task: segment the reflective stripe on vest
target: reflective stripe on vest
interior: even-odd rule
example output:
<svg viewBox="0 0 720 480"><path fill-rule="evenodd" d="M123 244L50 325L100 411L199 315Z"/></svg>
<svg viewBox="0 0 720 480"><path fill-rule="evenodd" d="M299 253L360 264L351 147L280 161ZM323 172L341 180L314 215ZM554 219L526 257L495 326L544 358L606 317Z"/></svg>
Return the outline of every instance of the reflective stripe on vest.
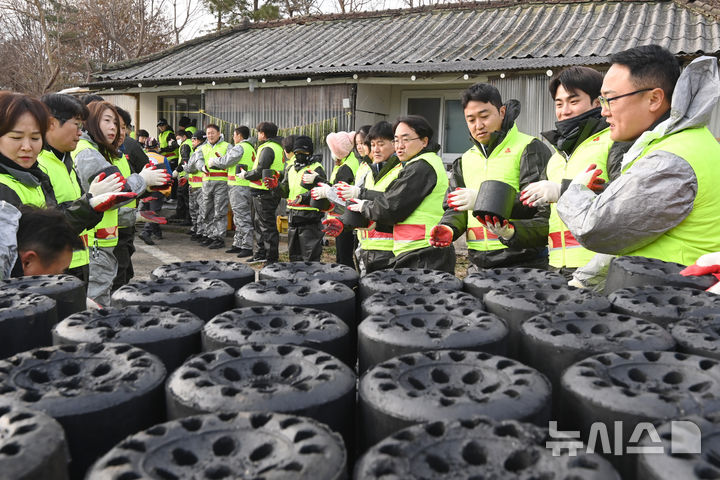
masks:
<svg viewBox="0 0 720 480"><path fill-rule="evenodd" d="M240 142L243 149L243 154L238 164L228 169L228 184L232 185L249 186L250 181L244 179L240 179L235 176L241 169L247 171L251 170L255 161L256 155L254 147L247 141Z"/></svg>
<svg viewBox="0 0 720 480"><path fill-rule="evenodd" d="M720 146L706 126L686 129L669 135L652 142L638 158L642 158L655 151L669 152L683 158L693 169L698 185L691 212L680 224L660 235L655 241L628 254L636 256L643 256L686 265L692 264L703 254L720 251L720 177L717 164L720 157ZM637 160L636 159L623 169L623 174L627 172Z"/></svg>
<svg viewBox="0 0 720 480"><path fill-rule="evenodd" d="M501 143L494 148L489 157L485 157L475 145L463 155L461 161L464 182L466 187L475 190L479 190L481 183L487 180L498 180L513 186L517 191L519 187L520 165L522 154L526 148L535 138L529 135L519 132L514 124ZM469 249L480 251L489 251L507 248L496 236L487 231L469 210L467 225L467 241Z"/></svg>
<svg viewBox="0 0 720 480"><path fill-rule="evenodd" d="M308 190L301 186L302 180L302 175L309 170L314 171L322 166L319 162L315 162L304 167L297 171L294 167L289 168L287 171L289 191L288 194L288 199L293 200L299 195L305 194ZM319 211L317 208L308 206L292 206L288 205L287 209L300 210Z"/></svg>
<svg viewBox="0 0 720 480"><path fill-rule="evenodd" d="M362 249L367 251L371 250L392 251L394 246L393 237L393 233L387 233L376 231L376 222L371 222L367 230L358 230ZM371 169L368 167L369 172L365 177L365 189L384 192L397 178L402 168L402 163L398 163L375 183Z"/></svg>
<svg viewBox="0 0 720 480"><path fill-rule="evenodd" d="M211 145L207 141L201 148L206 168L208 167L208 159L214 157L225 156L229 147L229 143L224 141L218 141L215 145ZM208 173L203 177L207 180L216 181L227 181L227 175L228 173L226 169L222 169L208 168Z"/></svg>
<svg viewBox="0 0 720 480"><path fill-rule="evenodd" d="M74 168L69 173L64 162L60 159L50 150L42 150L38 158L39 167L49 176L53 189L58 204L75 201L82 196L82 190L80 186ZM73 251L72 258L69 268L75 268L89 264L89 258L88 241L89 230L82 230L80 237L86 248Z"/></svg>
<svg viewBox="0 0 720 480"><path fill-rule="evenodd" d="M353 152L349 152L351 153L343 160L341 164L334 167L329 181L331 185L334 184L336 178L337 172L341 166L346 165L350 168L353 174L353 180L356 174L359 167L359 161Z"/></svg>
<svg viewBox="0 0 720 480"><path fill-rule="evenodd" d="M282 173L284 168L283 160L284 158L282 146L276 142L268 140L259 146L257 151L255 160L254 160L252 169L254 170L258 168L258 163L261 156L261 153L264 149L269 148L273 151L274 159L269 169ZM250 187L261 190L267 190L269 189L262 184L262 178L256 180L252 180L248 183Z"/></svg>
<svg viewBox="0 0 720 480"><path fill-rule="evenodd" d="M585 171L590 164L594 163L603 171L601 178L607 181L607 158L613 142L610 137L609 128L587 138L579 145L575 149L568 159L561 152L555 152L548 162L547 171L547 179L560 185L563 179L572 179L581 172ZM550 207L548 247L549 245L549 265L558 268L566 267L575 268L585 266L596 253L582 247L568 230L557 213L557 203L552 203Z"/></svg>
<svg viewBox="0 0 720 480"><path fill-rule="evenodd" d="M118 208L105 211L101 220L95 227L93 232L90 236L91 240L94 239L99 247L113 247L117 245L118 241ZM78 153L87 149L93 149L98 155L103 156L94 144L85 139L81 139L78 143L76 148L71 154L74 161Z"/></svg>
<svg viewBox="0 0 720 480"><path fill-rule="evenodd" d="M430 230L439 223L443 215L443 202L449 183L442 160L436 153L426 152L406 162L402 168L406 168L414 162L425 161L432 167L435 172L437 180L433 190L426 196L418 207L403 221L393 226L393 253L397 256L403 253L428 247Z"/></svg>

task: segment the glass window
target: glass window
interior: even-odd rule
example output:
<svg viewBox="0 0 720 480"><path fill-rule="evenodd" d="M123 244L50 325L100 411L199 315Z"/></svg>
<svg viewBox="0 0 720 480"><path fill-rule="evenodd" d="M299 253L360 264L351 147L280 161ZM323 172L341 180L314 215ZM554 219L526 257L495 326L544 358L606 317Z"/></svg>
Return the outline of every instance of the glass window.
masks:
<svg viewBox="0 0 720 480"><path fill-rule="evenodd" d="M445 113L444 138L443 153L455 153L459 154L464 152L469 149L472 145L464 117L463 111L460 100L445 100Z"/></svg>

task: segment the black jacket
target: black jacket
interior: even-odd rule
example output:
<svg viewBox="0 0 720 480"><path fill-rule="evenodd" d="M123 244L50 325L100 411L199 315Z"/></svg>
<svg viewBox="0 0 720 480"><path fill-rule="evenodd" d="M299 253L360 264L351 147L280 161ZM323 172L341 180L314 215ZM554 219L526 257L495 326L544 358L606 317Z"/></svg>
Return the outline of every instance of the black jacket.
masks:
<svg viewBox="0 0 720 480"><path fill-rule="evenodd" d="M515 235L509 240L500 239L503 244L513 248L519 248L542 247L546 245L549 230L548 222L550 207L546 205L538 208L538 213L531 218L514 221ZM577 124L576 134L570 135L563 135L557 129L541 133L544 138L561 154L567 159L572 155L576 148L588 138L606 129L609 125L599 112L590 116ZM621 173L621 166L624 153L629 149L633 142L615 142L611 147L607 160L607 166L609 182L615 180ZM561 185L561 195L567 188L573 179L564 179ZM547 180L547 170L544 170L540 178L542 180Z"/></svg>
<svg viewBox="0 0 720 480"><path fill-rule="evenodd" d="M471 262L481 268L506 267L533 264L547 256L545 247L533 247L520 249L512 248L484 252L470 249L468 253ZM519 178L520 191L531 183L538 181L545 172L548 161L552 154L549 148L539 139L533 139L521 154ZM487 146L482 145L472 139L478 148L487 158L493 151L505 138L508 132L513 126L520 112L520 104L515 100L511 100L506 103L506 113L500 130L491 134L491 139ZM453 230L453 240L458 238L467 230L468 215L473 213L467 211L459 212L445 205L445 213L440 224L450 226ZM549 215L549 209L540 209L525 207L519 200L519 191L513 207L511 218L515 219L544 218L545 228ZM461 158L457 158L453 163L449 186L449 191L466 187L463 175Z"/></svg>
<svg viewBox="0 0 720 480"><path fill-rule="evenodd" d="M40 185L45 197L46 208L60 208L73 229L79 235L83 230L93 228L102 218L102 213L95 212L90 205L87 195L83 195L80 199L60 205L57 203L50 179L47 174L40 169L37 162L28 169L23 168L0 153L0 173L7 173L29 187L35 187ZM0 183L0 200L4 200L19 209L23 204L18 195L8 186Z"/></svg>
<svg viewBox="0 0 720 480"><path fill-rule="evenodd" d="M260 153L257 159L257 166L255 169L248 171L245 177L246 180L255 181L262 179L262 169L270 169L274 160L274 150L270 148L265 148ZM258 151L262 145L267 142L274 142L281 146L282 137L273 137L258 145Z"/></svg>
<svg viewBox="0 0 720 480"><path fill-rule="evenodd" d="M302 162L297 159L286 169L278 185L278 193L281 197L286 198L290 201L296 200L293 198L288 198L290 188L288 170L303 171L307 170L307 166L313 163L322 161L322 156L311 156L306 162ZM289 216L289 224L296 225L319 222L325 213L315 210L300 210L288 208ZM318 166L314 171L318 173L315 181L311 184L301 183L300 185L308 191L300 195L301 199L300 204L309 206L312 199L310 191L316 183L320 182L325 183L327 180L326 174L322 166Z"/></svg>
<svg viewBox="0 0 720 480"><path fill-rule="evenodd" d="M149 161L148 157L141 145L138 141L128 136L127 135L121 147L122 152L127 154L129 164L133 173L140 173Z"/></svg>

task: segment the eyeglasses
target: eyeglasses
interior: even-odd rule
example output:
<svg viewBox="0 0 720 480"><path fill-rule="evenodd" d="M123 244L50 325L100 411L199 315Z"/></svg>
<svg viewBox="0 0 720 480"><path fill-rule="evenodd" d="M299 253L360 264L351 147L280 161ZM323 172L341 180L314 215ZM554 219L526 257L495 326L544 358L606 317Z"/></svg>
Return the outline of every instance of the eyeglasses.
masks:
<svg viewBox="0 0 720 480"><path fill-rule="evenodd" d="M597 99L600 104L601 108L610 110L610 102L625 97L634 95L640 93L653 90L655 88L645 88L628 93L609 98L601 96L597 97Z"/></svg>
<svg viewBox="0 0 720 480"><path fill-rule="evenodd" d="M394 138L393 143L396 145L404 145L411 141L420 139L420 137L409 138L407 137L399 137Z"/></svg>

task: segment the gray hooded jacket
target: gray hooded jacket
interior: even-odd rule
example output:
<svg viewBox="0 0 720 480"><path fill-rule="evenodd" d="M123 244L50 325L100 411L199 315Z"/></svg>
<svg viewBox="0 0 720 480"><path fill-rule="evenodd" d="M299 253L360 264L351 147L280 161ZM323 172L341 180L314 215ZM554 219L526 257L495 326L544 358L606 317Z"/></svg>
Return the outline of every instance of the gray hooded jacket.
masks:
<svg viewBox="0 0 720 480"><path fill-rule="evenodd" d="M653 242L663 234L681 223L691 213L698 186L697 179L691 166L684 158L668 152L659 150L640 158L623 174L608 186L605 191L597 195L584 185L572 184L561 196L557 205L559 216L580 243L592 251L615 255L627 254ZM687 128L707 125L714 107L720 96L720 79L718 75L717 59L705 56L695 59L681 74L674 90L669 118L642 134L624 155L622 165L623 169L642 154L643 150L654 140Z"/></svg>

